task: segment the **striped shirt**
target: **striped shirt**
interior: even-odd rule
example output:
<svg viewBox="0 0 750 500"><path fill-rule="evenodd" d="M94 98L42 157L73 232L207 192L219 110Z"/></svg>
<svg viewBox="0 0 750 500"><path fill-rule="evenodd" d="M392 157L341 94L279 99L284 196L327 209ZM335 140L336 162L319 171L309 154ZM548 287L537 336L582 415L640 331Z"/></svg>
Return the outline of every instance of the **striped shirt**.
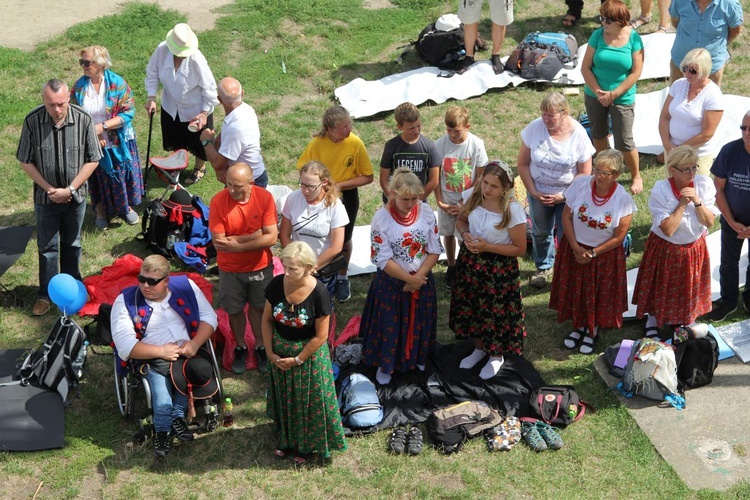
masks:
<svg viewBox="0 0 750 500"><path fill-rule="evenodd" d="M32 110L25 118L16 156L19 162L34 165L45 179L53 186L59 188L68 187L86 163L97 162L101 159L102 153L91 117L80 107L70 104L64 122L60 128L55 127L55 123L43 105ZM51 202L44 189L34 182L34 204L50 204ZM77 201L85 200L88 192L86 182L73 194Z"/></svg>

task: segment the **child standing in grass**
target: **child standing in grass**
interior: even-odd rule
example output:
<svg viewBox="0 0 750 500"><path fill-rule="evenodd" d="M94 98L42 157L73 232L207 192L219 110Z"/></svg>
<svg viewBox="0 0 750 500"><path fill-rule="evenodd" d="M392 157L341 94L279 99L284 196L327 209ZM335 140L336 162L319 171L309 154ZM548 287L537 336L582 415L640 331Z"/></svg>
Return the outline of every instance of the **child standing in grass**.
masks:
<svg viewBox="0 0 750 500"><path fill-rule="evenodd" d="M435 197L439 208L438 215L439 236L442 236L447 257L446 287L451 290L455 275L456 249L455 226L462 199L461 193L472 186L475 179L481 177L488 159L483 140L469 132L469 112L465 107L451 106L446 112L444 120L447 132L435 142L442 159L442 167L440 173L440 182L435 191Z"/></svg>
<svg viewBox="0 0 750 500"><path fill-rule="evenodd" d="M400 134L387 142L385 145L380 164L380 184L383 191L383 202L387 203L389 197L387 187L392 173L400 167L407 167L418 177L424 189L420 198L423 202L431 194L438 184L439 180L439 169L442 158L437 149L435 142L421 134L421 123L419 110L412 103L406 102L396 107L394 115Z"/></svg>

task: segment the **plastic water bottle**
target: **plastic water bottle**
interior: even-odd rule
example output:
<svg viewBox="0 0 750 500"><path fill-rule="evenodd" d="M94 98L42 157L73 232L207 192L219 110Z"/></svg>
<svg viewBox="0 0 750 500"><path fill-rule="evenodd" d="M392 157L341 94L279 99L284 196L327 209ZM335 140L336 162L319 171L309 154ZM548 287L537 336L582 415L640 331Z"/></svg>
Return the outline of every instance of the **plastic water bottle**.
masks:
<svg viewBox="0 0 750 500"><path fill-rule="evenodd" d="M82 377L83 371L83 365L85 361L87 353L87 349L89 344L88 340L84 342L76 357L72 363L72 367L74 371L79 379Z"/></svg>
<svg viewBox="0 0 750 500"><path fill-rule="evenodd" d="M233 414L232 416L233 408L233 404L231 398L226 398L224 404L224 411L223 424L222 422L223 427L229 427L233 425Z"/></svg>
<svg viewBox="0 0 750 500"><path fill-rule="evenodd" d="M571 404L570 403L569 408L568 415L570 419L574 419L577 415L578 411L578 409L575 405Z"/></svg>

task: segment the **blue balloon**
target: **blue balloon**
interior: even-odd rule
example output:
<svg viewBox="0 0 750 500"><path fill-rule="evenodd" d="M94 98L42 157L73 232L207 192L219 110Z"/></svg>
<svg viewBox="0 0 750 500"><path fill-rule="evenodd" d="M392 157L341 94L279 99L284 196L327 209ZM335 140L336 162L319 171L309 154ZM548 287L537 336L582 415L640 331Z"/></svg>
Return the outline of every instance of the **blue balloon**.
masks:
<svg viewBox="0 0 750 500"><path fill-rule="evenodd" d="M84 284L80 280L75 280L77 287L77 296L71 303L64 307L60 308L64 315L68 316L76 314L84 305L87 301L88 297L87 291Z"/></svg>
<svg viewBox="0 0 750 500"><path fill-rule="evenodd" d="M57 305L61 310L75 300L78 295L78 287L74 278L68 274L62 273L54 276L50 281L48 287L48 294L53 303Z"/></svg>

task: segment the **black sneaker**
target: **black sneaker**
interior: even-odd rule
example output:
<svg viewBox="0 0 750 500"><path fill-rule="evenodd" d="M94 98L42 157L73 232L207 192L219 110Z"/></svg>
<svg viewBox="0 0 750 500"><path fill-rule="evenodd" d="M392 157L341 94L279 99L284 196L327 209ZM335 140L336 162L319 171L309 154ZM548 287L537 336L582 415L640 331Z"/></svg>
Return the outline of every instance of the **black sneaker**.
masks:
<svg viewBox="0 0 750 500"><path fill-rule="evenodd" d="M451 290L453 286L455 279L455 266L448 266L446 272L445 281L445 285L447 289Z"/></svg>
<svg viewBox="0 0 750 500"><path fill-rule="evenodd" d="M246 369L246 360L248 351L247 347L241 347L237 346L234 350L234 359L231 365L232 372L236 374L243 374Z"/></svg>
<svg viewBox="0 0 750 500"><path fill-rule="evenodd" d="M423 436L421 430L416 426L411 426L408 432L407 437L407 450L409 455L416 455L421 453L423 449Z"/></svg>
<svg viewBox="0 0 750 500"><path fill-rule="evenodd" d="M260 347L255 349L255 352L257 360L258 371L261 373L266 373L268 369L267 364L267 357L265 347Z"/></svg>
<svg viewBox="0 0 750 500"><path fill-rule="evenodd" d="M172 443L172 435L168 432L156 432L153 437L154 451L155 456L160 457L165 457L171 452L173 444Z"/></svg>
<svg viewBox="0 0 750 500"><path fill-rule="evenodd" d="M336 287L336 298L339 303L343 303L347 301L351 298L351 288L349 279L342 280L337 280Z"/></svg>
<svg viewBox="0 0 750 500"><path fill-rule="evenodd" d="M729 315L733 313L737 310L737 306L731 307L728 306L722 301L715 302L711 311L707 316L708 319L713 322L717 322L725 320Z"/></svg>
<svg viewBox="0 0 750 500"><path fill-rule="evenodd" d="M403 427L398 427L393 430L389 442L389 450L394 454L400 454L404 453L406 446L406 429Z"/></svg>
<svg viewBox="0 0 750 500"><path fill-rule="evenodd" d="M494 73L497 75L503 73L505 70L504 66L501 60L501 56L497 54L493 54L491 57L491 62L493 69Z"/></svg>
<svg viewBox="0 0 750 500"><path fill-rule="evenodd" d="M192 431L191 431L187 422L184 418L177 418L173 420L171 428L173 435L180 441L190 441L194 440L194 435Z"/></svg>

